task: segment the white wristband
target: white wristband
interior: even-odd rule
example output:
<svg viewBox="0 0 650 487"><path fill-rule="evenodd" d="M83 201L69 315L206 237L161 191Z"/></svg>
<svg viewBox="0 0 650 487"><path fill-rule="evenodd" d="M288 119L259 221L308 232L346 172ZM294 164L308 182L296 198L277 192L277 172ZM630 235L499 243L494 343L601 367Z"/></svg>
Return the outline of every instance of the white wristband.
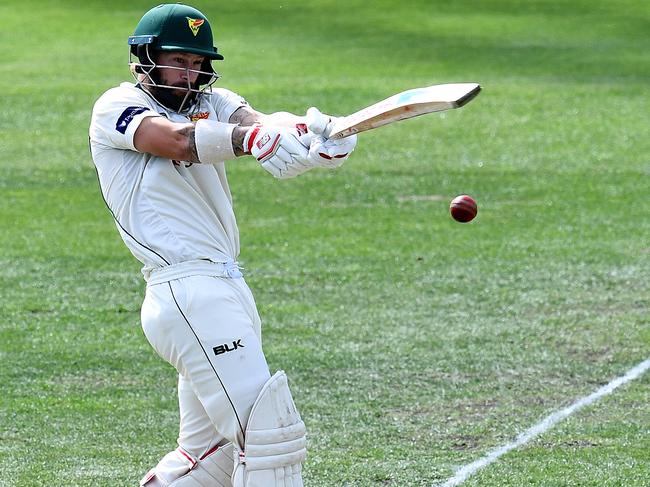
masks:
<svg viewBox="0 0 650 487"><path fill-rule="evenodd" d="M236 158L232 144L232 135L234 128L238 125L214 121L215 120L199 119L195 125L195 141L198 157L201 162L212 164Z"/></svg>

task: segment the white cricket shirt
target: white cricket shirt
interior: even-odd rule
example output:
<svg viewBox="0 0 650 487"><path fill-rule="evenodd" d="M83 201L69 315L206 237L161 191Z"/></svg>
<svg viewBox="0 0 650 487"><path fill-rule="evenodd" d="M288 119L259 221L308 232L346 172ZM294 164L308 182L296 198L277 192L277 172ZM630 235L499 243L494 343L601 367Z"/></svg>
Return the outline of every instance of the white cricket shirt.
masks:
<svg viewBox="0 0 650 487"><path fill-rule="evenodd" d="M122 239L135 257L144 264L142 271L145 277L154 269L191 260L206 259L216 262L236 261L239 251L239 236L223 162L214 164L193 164L163 158L136 151L133 141L135 132L144 117L163 116L175 122L186 122L206 118L226 123L234 111L247 104L243 98L226 89L216 89L202 97L191 118L169 111L157 103L152 97L132 83L123 83L103 94L94 105L90 127L90 148L104 199L114 218Z"/></svg>

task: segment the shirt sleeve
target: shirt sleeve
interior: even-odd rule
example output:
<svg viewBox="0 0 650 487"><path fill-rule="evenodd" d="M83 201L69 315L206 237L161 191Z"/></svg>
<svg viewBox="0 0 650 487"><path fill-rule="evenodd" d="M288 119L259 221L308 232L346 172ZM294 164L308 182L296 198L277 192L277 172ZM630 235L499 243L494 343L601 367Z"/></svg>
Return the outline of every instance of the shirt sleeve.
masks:
<svg viewBox="0 0 650 487"><path fill-rule="evenodd" d="M211 102L216 112L219 121L226 123L230 120L230 116L239 108L250 105L245 99L239 95L227 89L221 88L213 88Z"/></svg>
<svg viewBox="0 0 650 487"><path fill-rule="evenodd" d="M144 95L140 95L136 90L119 87L107 91L98 99L93 108L90 129L90 138L92 142L115 148L137 151L133 142L135 132L144 118L152 116L162 116L151 107Z"/></svg>

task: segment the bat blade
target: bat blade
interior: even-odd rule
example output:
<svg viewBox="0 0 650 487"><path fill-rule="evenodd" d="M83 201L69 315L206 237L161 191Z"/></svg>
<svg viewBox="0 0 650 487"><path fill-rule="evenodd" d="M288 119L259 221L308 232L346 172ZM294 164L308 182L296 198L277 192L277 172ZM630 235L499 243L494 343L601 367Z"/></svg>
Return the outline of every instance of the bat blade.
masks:
<svg viewBox="0 0 650 487"><path fill-rule="evenodd" d="M345 117L338 118L330 133L329 138L337 139L379 127L390 123L415 117L420 115L462 107L478 95L481 89L480 85L476 83L452 83L413 89L399 93Z"/></svg>

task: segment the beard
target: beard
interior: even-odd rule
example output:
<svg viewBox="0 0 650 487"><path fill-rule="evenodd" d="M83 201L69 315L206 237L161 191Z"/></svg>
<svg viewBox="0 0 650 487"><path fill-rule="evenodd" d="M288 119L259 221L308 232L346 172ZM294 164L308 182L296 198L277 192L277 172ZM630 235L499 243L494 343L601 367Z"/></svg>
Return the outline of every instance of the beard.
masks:
<svg viewBox="0 0 650 487"><path fill-rule="evenodd" d="M192 92L188 92L187 85L183 85L176 89L166 88L154 86L148 86L147 89L158 102L165 107L174 111L179 112L186 110L194 104L197 98L198 93Z"/></svg>
<svg viewBox="0 0 650 487"><path fill-rule="evenodd" d="M167 82L163 77L159 69L155 68L144 74L145 76L142 80L144 89L149 92L158 103L167 108L178 113L184 112L194 105L198 98L199 93L190 91L187 82L178 82L174 84ZM198 89L199 87L197 82L191 84L192 89ZM174 87L168 88L159 85L164 85Z"/></svg>

